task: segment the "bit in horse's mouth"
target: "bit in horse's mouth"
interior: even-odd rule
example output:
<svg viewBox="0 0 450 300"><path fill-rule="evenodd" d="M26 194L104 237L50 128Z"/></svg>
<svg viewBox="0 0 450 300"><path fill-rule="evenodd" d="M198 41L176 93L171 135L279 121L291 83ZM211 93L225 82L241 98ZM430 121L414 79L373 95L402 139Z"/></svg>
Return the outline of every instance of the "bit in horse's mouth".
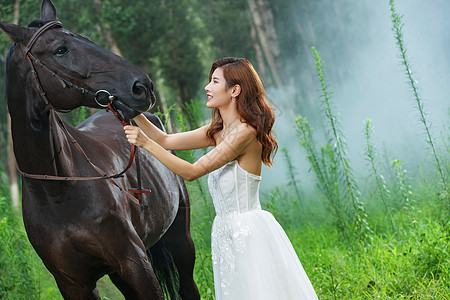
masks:
<svg viewBox="0 0 450 300"><path fill-rule="evenodd" d="M125 119L132 119L141 113L141 112L132 108L123 102L119 99L116 99L113 103L113 104L116 108L122 115L124 118Z"/></svg>

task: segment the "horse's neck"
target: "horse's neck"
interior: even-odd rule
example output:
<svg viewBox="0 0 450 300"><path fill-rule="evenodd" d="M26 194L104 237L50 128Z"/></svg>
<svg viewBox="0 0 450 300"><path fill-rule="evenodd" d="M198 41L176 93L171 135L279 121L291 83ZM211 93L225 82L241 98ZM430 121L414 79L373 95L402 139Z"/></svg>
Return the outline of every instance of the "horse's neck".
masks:
<svg viewBox="0 0 450 300"><path fill-rule="evenodd" d="M13 142L14 153L19 168L26 173L54 175L57 175L58 168L55 163L55 152L57 155L59 145L54 142L54 138L55 124L51 109L35 91L33 87L31 72L27 63L20 50L14 51L14 46L9 52L6 66L8 70L17 70L14 72L8 72L7 83L7 91L8 107L11 118L11 127Z"/></svg>
<svg viewBox="0 0 450 300"><path fill-rule="evenodd" d="M60 136L55 137L60 129L53 115L51 114L57 114L53 111L46 108L34 114L27 113L25 108L21 112L11 111L11 120L13 144L16 160L19 167L23 172L35 174L58 175L58 171L61 172L58 162L60 160L58 157L62 151L62 145L66 144L64 138L62 141Z"/></svg>

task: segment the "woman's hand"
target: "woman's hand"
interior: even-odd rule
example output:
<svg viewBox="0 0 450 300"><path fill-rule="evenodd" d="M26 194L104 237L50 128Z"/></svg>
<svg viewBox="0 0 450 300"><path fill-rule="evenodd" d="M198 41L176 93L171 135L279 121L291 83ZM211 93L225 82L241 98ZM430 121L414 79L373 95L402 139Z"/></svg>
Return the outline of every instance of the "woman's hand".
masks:
<svg viewBox="0 0 450 300"><path fill-rule="evenodd" d="M139 147L144 147L147 142L148 144L149 138L139 129L141 128L134 126L128 125L123 127L126 135L126 137L130 143L135 145Z"/></svg>

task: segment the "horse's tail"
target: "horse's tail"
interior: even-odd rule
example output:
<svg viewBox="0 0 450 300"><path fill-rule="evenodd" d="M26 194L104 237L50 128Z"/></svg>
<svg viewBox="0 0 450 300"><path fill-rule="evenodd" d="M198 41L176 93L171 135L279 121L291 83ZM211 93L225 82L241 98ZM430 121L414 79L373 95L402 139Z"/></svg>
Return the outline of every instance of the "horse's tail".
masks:
<svg viewBox="0 0 450 300"><path fill-rule="evenodd" d="M177 269L174 263L174 260L163 239L161 239L149 249L147 249L147 255L150 261L155 273L158 280L163 290L166 299L179 299L179 278Z"/></svg>

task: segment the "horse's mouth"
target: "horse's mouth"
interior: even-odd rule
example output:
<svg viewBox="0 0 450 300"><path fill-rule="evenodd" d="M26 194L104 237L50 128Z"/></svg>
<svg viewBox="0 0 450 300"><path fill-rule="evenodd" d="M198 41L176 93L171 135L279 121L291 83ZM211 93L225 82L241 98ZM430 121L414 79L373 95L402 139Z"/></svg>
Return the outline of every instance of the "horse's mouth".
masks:
<svg viewBox="0 0 450 300"><path fill-rule="evenodd" d="M119 111L123 118L127 120L133 119L133 118L142 113L147 111L149 109L155 104L156 100L156 98L153 92L154 91L150 91L150 94L148 98L144 101L140 101L137 103L133 103L133 105L131 105L126 101L123 100L119 97L115 99L112 103L116 110Z"/></svg>
<svg viewBox="0 0 450 300"><path fill-rule="evenodd" d="M120 112L124 119L128 120L132 119L141 113L146 111L150 106L149 104L146 109L136 109L129 106L125 103L119 99L117 99L113 101L113 105L116 109L116 110Z"/></svg>

